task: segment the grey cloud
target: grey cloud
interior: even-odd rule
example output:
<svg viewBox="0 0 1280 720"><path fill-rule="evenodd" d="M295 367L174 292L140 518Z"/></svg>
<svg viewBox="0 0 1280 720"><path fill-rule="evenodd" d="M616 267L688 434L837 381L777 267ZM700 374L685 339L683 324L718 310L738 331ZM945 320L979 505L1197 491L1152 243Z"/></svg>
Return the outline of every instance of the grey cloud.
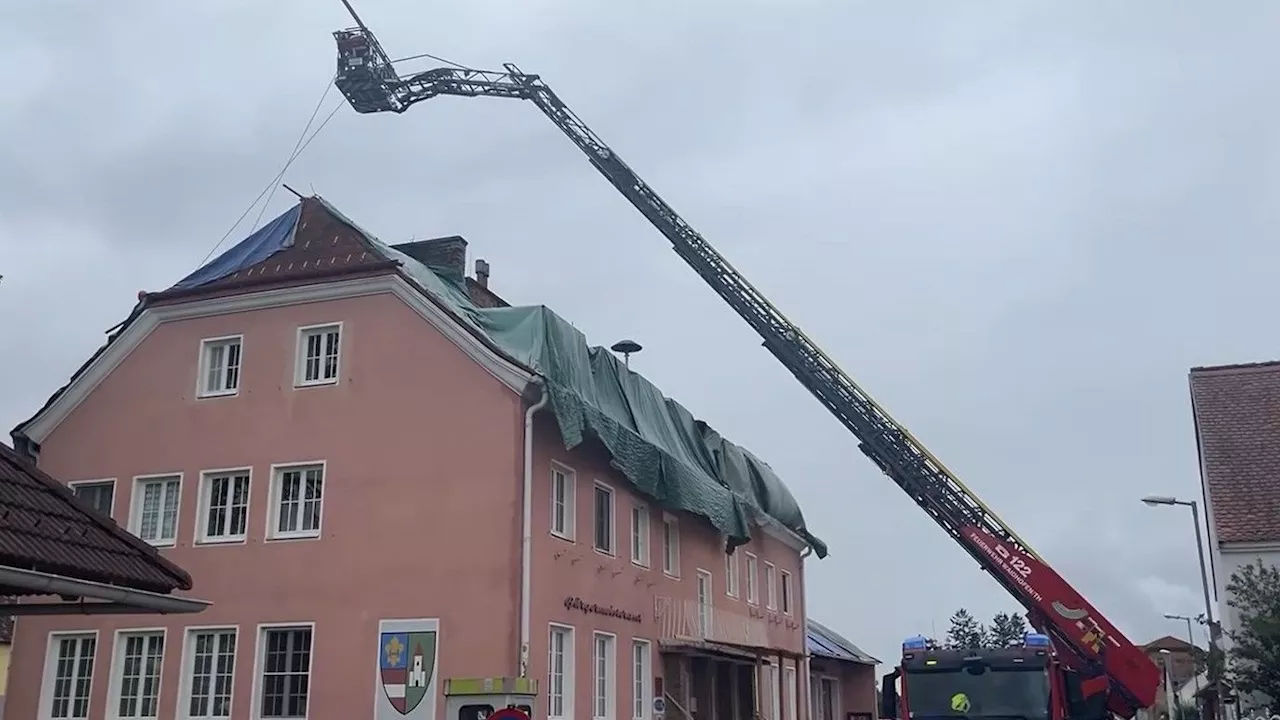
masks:
<svg viewBox="0 0 1280 720"><path fill-rule="evenodd" d="M1160 614L1196 612L1199 585L1187 518L1136 503L1148 491L1194 495L1198 485L1185 377L1189 365L1271 358L1276 226L1277 96L1266 70L1280 61L1271 36L1280 7L1265 4L1212 6L1173 2L1022 4L819 2L676 3L486 2L423 5L415 0L361 0L358 7L395 57L427 51L481 66L512 60L544 77L644 177L937 452L1096 605L1138 642L1179 629ZM858 453L855 442L759 346L759 342L533 107L499 101L441 99L392 118L339 112L284 178L302 191L316 190L386 240L461 232L494 266L494 286L515 301L551 304L600 343L631 335L647 346L634 362L667 391L768 460L790 483L833 556L809 567L811 611L883 659L893 659L900 637L937 626L961 603L986 616L1014 603ZM31 413L127 312L138 289L164 288L193 268L281 165L333 69L331 31L349 22L336 1L91 4L66 0L7 10L18 39L0 49L6 67L18 67L0 123L0 320L24 349L0 354L0 425L8 427ZM263 219L282 211L292 199L281 190Z"/></svg>

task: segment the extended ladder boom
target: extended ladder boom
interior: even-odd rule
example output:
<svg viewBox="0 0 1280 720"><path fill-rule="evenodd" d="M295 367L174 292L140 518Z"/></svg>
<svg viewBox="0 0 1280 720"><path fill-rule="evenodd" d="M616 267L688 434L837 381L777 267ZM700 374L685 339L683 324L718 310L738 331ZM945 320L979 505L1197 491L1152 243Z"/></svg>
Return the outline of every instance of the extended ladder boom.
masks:
<svg viewBox="0 0 1280 720"><path fill-rule="evenodd" d="M765 345L817 399L855 435L863 452L916 502L988 572L1024 605L1034 626L1053 636L1066 663L1090 677L1107 682L1109 710L1126 718L1153 703L1160 678L1156 666L1041 559L1022 539L867 393L690 226L573 113L540 78L506 64L505 72L443 67L397 78L373 36L363 26L335 33L339 48L337 85L357 112L404 111L414 104L439 95L522 98L531 101L585 153L594 167L670 241L675 250L761 337Z"/></svg>

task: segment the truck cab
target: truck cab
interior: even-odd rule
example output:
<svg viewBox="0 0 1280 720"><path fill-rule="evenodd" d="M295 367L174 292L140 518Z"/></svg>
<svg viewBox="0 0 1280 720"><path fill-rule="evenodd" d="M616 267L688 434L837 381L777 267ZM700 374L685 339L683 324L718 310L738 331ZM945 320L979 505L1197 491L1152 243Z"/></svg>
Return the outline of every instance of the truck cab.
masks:
<svg viewBox="0 0 1280 720"><path fill-rule="evenodd" d="M1028 632L1021 647L993 649L944 649L933 647L924 636L914 636L903 642L901 664L883 680L881 697L881 717L905 720L1064 720L1075 713L1067 713L1065 676L1057 662L1048 635Z"/></svg>

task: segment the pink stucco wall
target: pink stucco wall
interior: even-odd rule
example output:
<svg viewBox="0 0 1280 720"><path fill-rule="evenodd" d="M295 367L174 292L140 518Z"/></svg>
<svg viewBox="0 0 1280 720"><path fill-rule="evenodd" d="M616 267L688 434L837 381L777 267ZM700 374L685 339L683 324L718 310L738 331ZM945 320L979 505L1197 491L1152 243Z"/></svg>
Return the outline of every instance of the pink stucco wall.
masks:
<svg viewBox="0 0 1280 720"><path fill-rule="evenodd" d="M98 629L100 633L90 717L103 718L116 629L167 628L159 716L174 717L180 684L182 641L187 626L237 625L240 633L232 717L250 718L258 623L315 622L310 719L369 717L374 700L379 618L439 617L441 621L440 677L516 675L518 667L519 528L524 408L520 400L395 297L381 295L161 324L42 444L41 466L66 481L116 478L115 520L127 525L134 476L182 472L177 546L163 552L195 577L194 596L215 602L201 615L25 618L18 623L6 712L14 717L35 717L49 630ZM547 677L548 623L575 626L576 708L590 709L591 632L616 633L618 718L631 708L629 650L632 637L653 641L653 673L662 675L654 597L696 599L695 569L711 571L716 608L747 615L745 565L741 570L739 599L725 596L725 564L720 539L704 520L680 515L680 579L665 577L661 566L662 509L650 506L650 570L630 563L630 509L636 497L596 448L565 451L550 412L542 412L535 425L531 677ZM325 460L322 536L313 540L265 541L272 464ZM247 542L231 545L195 546L198 480L203 470L252 467ZM342 321L342 373L338 385L295 390L292 380L297 327ZM233 334L244 335L242 383L235 398L194 399L200 339ZM770 643L794 652L802 651L804 595L799 553L761 532L745 549L759 556L760 610L764 610L764 561L793 573L795 629L782 622L770 625ZM570 543L550 535L550 472L554 460L576 471L578 541ZM592 481L608 482L615 490L616 558L592 550ZM641 614L639 623L564 608L567 595Z"/></svg>
<svg viewBox="0 0 1280 720"><path fill-rule="evenodd" d="M312 718L368 717L374 700L378 618L441 617L441 675L515 674L519 490L523 417L518 397L471 361L398 299L382 295L163 324L44 442L40 464L61 479L117 478L116 520L125 524L132 476L155 473L184 472L177 546L164 554L194 575L194 596L215 602L210 610L195 616L24 618L18 624L7 714L34 719L48 630L101 629L92 716L100 717L106 702L111 630L124 627L169 628L160 704L161 717L174 716L183 626L239 624L242 654L236 671L235 718L248 718L257 622L315 621ZM270 466L274 463L326 460L322 537L312 540L264 541ZM204 469L253 466L247 543L193 547L199 473ZM294 390L292 378L297 326L343 321L342 374L338 385ZM243 385L237 397L194 400L195 370L200 338L244 333Z"/></svg>

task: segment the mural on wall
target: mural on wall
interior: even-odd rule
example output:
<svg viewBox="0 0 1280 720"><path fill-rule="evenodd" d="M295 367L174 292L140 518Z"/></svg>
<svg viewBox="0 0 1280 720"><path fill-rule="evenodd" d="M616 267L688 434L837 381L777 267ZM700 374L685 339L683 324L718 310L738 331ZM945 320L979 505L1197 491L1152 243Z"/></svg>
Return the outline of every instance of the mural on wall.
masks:
<svg viewBox="0 0 1280 720"><path fill-rule="evenodd" d="M435 720L438 690L439 619L384 619L379 622L378 635L378 689L375 695L375 720Z"/></svg>

